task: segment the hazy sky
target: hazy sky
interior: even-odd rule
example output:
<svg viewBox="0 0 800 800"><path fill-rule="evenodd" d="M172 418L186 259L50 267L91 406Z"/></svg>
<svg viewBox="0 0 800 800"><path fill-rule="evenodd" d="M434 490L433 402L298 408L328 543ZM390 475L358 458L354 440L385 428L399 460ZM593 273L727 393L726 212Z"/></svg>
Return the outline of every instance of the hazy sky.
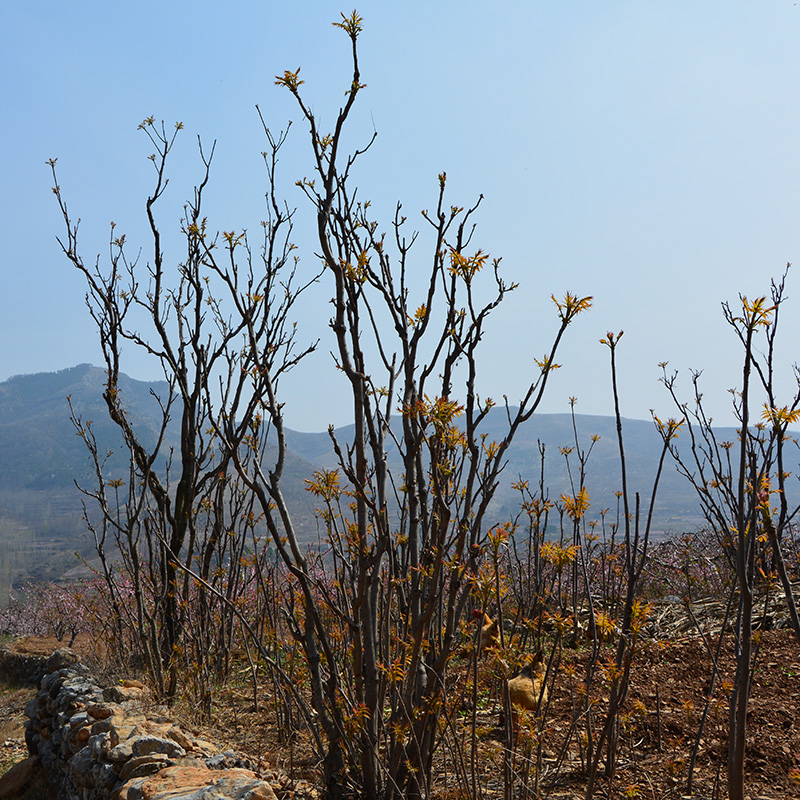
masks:
<svg viewBox="0 0 800 800"><path fill-rule="evenodd" d="M607 350L597 342L609 330L626 332L619 351L622 414L638 418L671 411L657 364L704 370L706 397L716 421L729 423L729 389L740 382L740 352L720 313L720 301L767 293L770 279L798 257L800 210L800 6L786 0L671 0L667 2L596 0L525 0L497 3L366 0L357 6L365 21L359 49L364 83L348 141L364 144L375 128L379 137L358 172L362 193L387 222L398 199L413 222L436 201L437 173L447 171L450 203L466 206L484 193L475 245L503 258L506 277L522 284L497 314L485 347L481 393L517 400L558 322L548 297L569 291L594 297L594 308L570 329L544 410L567 411L570 395L584 414L612 412ZM62 3L31 1L3 5L0 62L4 83L0 162L3 245L0 255L0 377L65 368L83 362L101 363L96 333L83 305L83 281L61 255L55 237L62 233L45 160L57 156L61 187L73 214L80 217L84 259L106 252L110 220L148 255L143 203L152 184L151 148L137 126L145 116L184 123L159 221L173 231L200 170L195 137L218 142L207 210L213 229L256 229L263 214L263 135L254 104L276 130L299 116L288 93L274 85L275 74L300 67L307 99L324 123L332 121L349 83L348 42L331 23L349 8L326 1L210 3L206 2ZM319 353L283 387L289 426L308 431L350 420L340 378L329 369L325 338ZM295 124L280 168L289 204L298 206L299 253L309 271L316 266L314 242L302 222L311 211L293 181L311 173L306 126ZM800 338L800 275L789 272L790 303L783 318L782 385L789 391ZM327 337L329 289L324 284L309 297L299 322L303 338ZM158 366L132 354L123 367L135 378L158 379ZM427 264L426 242L417 255Z"/></svg>

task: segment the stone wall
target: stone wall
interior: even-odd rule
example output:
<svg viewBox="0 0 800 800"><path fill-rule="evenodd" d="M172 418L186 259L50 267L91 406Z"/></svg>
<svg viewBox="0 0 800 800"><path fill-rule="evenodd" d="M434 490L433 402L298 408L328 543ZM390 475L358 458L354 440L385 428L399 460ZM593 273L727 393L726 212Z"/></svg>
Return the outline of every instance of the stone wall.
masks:
<svg viewBox="0 0 800 800"><path fill-rule="evenodd" d="M47 661L44 657L13 652L0 647L0 678L13 685L28 686L38 686L41 679L48 671Z"/></svg>
<svg viewBox="0 0 800 800"><path fill-rule="evenodd" d="M72 651L65 649L51 655L37 695L27 704L26 742L31 755L38 757L58 800L162 800L179 797L183 800L225 799L236 800L276 800L275 787L281 795L287 778L276 773L258 776L249 762L231 751L220 752L215 744L197 737L174 724L163 707L148 704L146 690L137 681L122 681L119 686L101 687Z"/></svg>

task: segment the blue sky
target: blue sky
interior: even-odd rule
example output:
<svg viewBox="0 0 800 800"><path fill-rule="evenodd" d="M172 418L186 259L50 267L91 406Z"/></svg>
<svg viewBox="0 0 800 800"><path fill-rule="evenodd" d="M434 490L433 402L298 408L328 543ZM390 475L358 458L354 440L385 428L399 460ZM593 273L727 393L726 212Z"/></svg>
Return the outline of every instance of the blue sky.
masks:
<svg viewBox="0 0 800 800"><path fill-rule="evenodd" d="M740 382L740 353L720 314L720 301L765 293L788 261L798 260L800 229L800 8L792 1L678 0L656 3L602 1L426 2L387 3L369 0L356 6L365 21L359 49L365 90L351 125L349 142L364 143L376 128L379 137L357 173L362 194L387 222L398 199L412 221L435 202L437 173L447 171L450 202L465 206L484 193L475 245L503 258L506 278L521 283L496 317L486 342L481 393L516 400L524 390L532 358L544 352L557 323L548 297L569 291L595 297L594 308L571 328L544 411L567 411L571 395L582 413L608 414L612 410L607 351L597 342L609 330L626 331L619 352L622 411L631 418L671 412L657 364L704 370L705 395L715 421L730 423L728 390ZM323 122L333 120L348 82L348 42L330 23L352 8L319 1L213 4L208 2L5 3L0 51L5 125L0 130L0 210L5 236L0 258L0 378L100 361L96 334L83 304L83 283L61 255L54 237L62 233L45 160L58 157L59 181L72 213L80 217L84 258L106 252L109 221L145 248L143 204L153 179L148 144L136 125L146 116L184 123L160 224L173 230L199 172L195 137L218 142L207 211L214 229L257 229L263 206L262 134L255 103L276 130L299 116L288 95L274 85L274 75L300 66L307 99ZM318 286L297 320L306 339L324 337L320 352L283 386L289 426L307 431L348 422L348 400L326 352L327 288ZM298 250L309 271L315 266L314 242L302 219L311 212L293 182L311 172L306 127L295 123L281 166L286 198L298 208ZM783 320L780 387L789 394L800 335L796 274L789 272L789 304ZM158 379L158 366L132 353L123 366L134 378Z"/></svg>

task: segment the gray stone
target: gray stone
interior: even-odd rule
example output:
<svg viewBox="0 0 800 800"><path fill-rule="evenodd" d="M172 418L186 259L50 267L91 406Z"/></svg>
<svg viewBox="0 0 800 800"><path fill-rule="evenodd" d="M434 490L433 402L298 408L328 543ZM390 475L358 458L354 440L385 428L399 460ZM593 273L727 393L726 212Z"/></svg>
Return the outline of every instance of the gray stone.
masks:
<svg viewBox="0 0 800 800"><path fill-rule="evenodd" d="M107 757L111 749L110 742L110 737L108 733L101 733L89 737L87 745L91 750L93 755L96 760L101 760Z"/></svg>
<svg viewBox="0 0 800 800"><path fill-rule="evenodd" d="M45 666L48 672L54 672L58 670L76 665L80 660L79 656L73 649L64 647L55 651L49 656L45 662Z"/></svg>
<svg viewBox="0 0 800 800"><path fill-rule="evenodd" d="M24 711L25 715L30 719L36 716L38 711L39 705L38 697L33 697L26 705Z"/></svg>
<svg viewBox="0 0 800 800"><path fill-rule="evenodd" d="M166 755L159 753L154 753L149 755L135 757L128 760L124 765L120 772L119 777L122 782L136 778L147 777L155 774L165 767L175 765Z"/></svg>
<svg viewBox="0 0 800 800"><path fill-rule="evenodd" d="M154 736L138 736L131 740L132 751L134 756L141 756L153 753L162 753L170 757L179 758L185 756L186 752L181 746L171 739Z"/></svg>
<svg viewBox="0 0 800 800"><path fill-rule="evenodd" d="M118 763L123 763L133 756L132 746L130 741L124 741L112 748L109 752L108 758L111 762Z"/></svg>
<svg viewBox="0 0 800 800"><path fill-rule="evenodd" d="M69 769L69 775L75 785L81 787L94 785L94 779L92 773L92 768L94 761L91 748L86 747L73 756L70 762Z"/></svg>

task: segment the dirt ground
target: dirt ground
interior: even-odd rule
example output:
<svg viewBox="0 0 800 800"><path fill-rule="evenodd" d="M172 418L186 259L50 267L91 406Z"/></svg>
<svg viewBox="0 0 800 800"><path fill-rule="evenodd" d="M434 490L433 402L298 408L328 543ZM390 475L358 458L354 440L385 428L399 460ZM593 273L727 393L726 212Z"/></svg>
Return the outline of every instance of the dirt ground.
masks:
<svg viewBox="0 0 800 800"><path fill-rule="evenodd" d="M614 782L601 781L596 797L677 800L686 797L690 754L709 690L712 663L699 637L687 637L674 641L646 643L634 663L631 688L625 707L619 766ZM800 649L789 630L763 632L749 709L746 794L751 800L800 798ZM277 731L269 695L261 694L259 712L254 711L252 691L245 683L221 693L211 725L202 727L220 741L261 760L265 766L280 767L296 779L314 780L317 775L314 756L302 734L288 741ZM585 780L574 736L566 743L572 717L573 690L585 664L586 653L565 650L561 668L555 678L543 739L540 796L561 800L584 797ZM733 675L729 658L717 680L694 770L693 796L702 800L726 797L725 776L728 707L726 685ZM499 725L499 684L493 680L489 663L484 670L489 695L479 717L478 766L482 797L488 800L503 797L504 734ZM9 688L0 691L0 770L25 756L22 726L23 708L34 691ZM438 764L433 800L457 800L460 796L453 761L443 755ZM60 645L54 639L17 641L14 650L45 655ZM93 643L78 641L74 646L88 657L93 655ZM526 765L517 752L513 769L523 772ZM201 727L197 719L188 726ZM570 680L571 663L576 677Z"/></svg>
<svg viewBox="0 0 800 800"><path fill-rule="evenodd" d="M606 798L649 798L653 800L677 800L686 797L690 755L708 694L712 664L700 637L688 637L675 641L646 643L634 664L630 694L626 702L619 767L613 782L601 781L595 796ZM749 800L786 800L800 797L800 650L790 630L764 632L754 677L749 712L746 786ZM217 706L216 728L229 733L233 744L272 765L278 765L298 778L313 779L315 763L307 743L299 736L289 743L280 740L273 722L269 699L264 696L260 713L253 713L252 695L243 688L224 695ZM541 796L561 800L584 797L586 782L574 738L565 746L572 716L572 695L564 666L556 678L546 719L540 787ZM734 674L731 660L727 658L717 682L693 772L693 796L702 800L725 797L728 713L727 684ZM478 762L484 800L503 797L504 732L500 725L499 682L492 681L490 665L485 668L490 699L479 715ZM460 797L453 761L443 758L439 760L433 800L455 800ZM578 651L565 651L563 664L574 664L576 676L581 676L586 656ZM522 775L526 765L518 750L512 766Z"/></svg>

